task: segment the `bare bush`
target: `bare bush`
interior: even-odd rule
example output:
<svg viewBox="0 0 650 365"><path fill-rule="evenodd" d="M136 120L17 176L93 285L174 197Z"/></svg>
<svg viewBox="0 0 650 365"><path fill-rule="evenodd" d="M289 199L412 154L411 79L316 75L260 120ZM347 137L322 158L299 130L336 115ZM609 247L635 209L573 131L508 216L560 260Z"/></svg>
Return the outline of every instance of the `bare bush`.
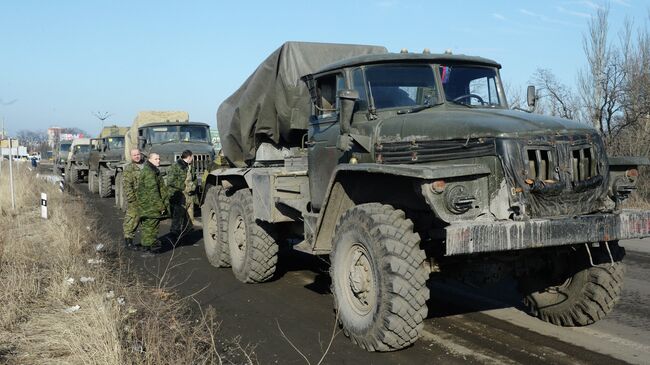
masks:
<svg viewBox="0 0 650 365"><path fill-rule="evenodd" d="M34 173L18 163L15 170L16 210L10 210L6 168L0 178L0 306L0 363L19 364L39 363L100 364L196 364L253 363L254 355L250 349L233 340L226 341L218 337L219 326L213 309L192 309L192 298L179 298L164 288L148 287L138 282L129 270L130 265L93 218L93 214L82 200L58 191L56 186L35 178ZM50 220L41 220L39 213L39 192L48 192ZM97 251L96 244L105 245L101 252Z"/></svg>

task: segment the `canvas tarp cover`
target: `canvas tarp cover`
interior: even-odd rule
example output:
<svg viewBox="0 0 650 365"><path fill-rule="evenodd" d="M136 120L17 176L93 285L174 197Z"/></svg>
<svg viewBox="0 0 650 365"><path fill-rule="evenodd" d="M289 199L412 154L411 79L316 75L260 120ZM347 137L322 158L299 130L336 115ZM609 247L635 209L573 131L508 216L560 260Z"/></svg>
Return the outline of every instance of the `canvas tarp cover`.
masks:
<svg viewBox="0 0 650 365"><path fill-rule="evenodd" d="M118 136L124 136L127 132L129 128L127 127L119 127L115 125L111 126L104 127L100 133L99 138Z"/></svg>
<svg viewBox="0 0 650 365"><path fill-rule="evenodd" d="M293 42L286 42L265 60L234 94L227 98L219 107L217 113L217 125L222 144L222 151L229 161L239 167L246 166L246 162L254 159L256 150L256 142L261 135L278 144L289 142L292 130L307 130L310 111L310 97L306 85L299 79L303 76L315 72L327 65L344 59L368 54L387 53L386 48L378 46Z"/></svg>
<svg viewBox="0 0 650 365"><path fill-rule="evenodd" d="M184 111L142 111L137 114L132 125L125 136L125 156L129 156L131 148L137 148L138 144L138 129L148 124L161 123L175 123L180 122L185 123L189 122L189 114Z"/></svg>

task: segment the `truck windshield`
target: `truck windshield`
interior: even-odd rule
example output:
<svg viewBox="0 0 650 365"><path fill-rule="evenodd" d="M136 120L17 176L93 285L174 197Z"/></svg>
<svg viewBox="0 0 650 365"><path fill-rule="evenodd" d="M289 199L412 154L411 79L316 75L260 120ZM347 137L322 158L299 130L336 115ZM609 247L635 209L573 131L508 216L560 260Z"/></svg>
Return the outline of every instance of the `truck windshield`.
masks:
<svg viewBox="0 0 650 365"><path fill-rule="evenodd" d="M448 102L470 106L489 107L498 107L505 106L501 91L501 87L496 69L491 67L460 65L440 65L439 70L445 97Z"/></svg>
<svg viewBox="0 0 650 365"><path fill-rule="evenodd" d="M89 153L90 151L90 145L76 145L75 148L75 153Z"/></svg>
<svg viewBox="0 0 650 365"><path fill-rule="evenodd" d="M375 109L402 107L421 105L432 105L437 104L437 97L436 84L434 76L433 69L430 65L418 64L420 65L385 65L369 66L366 70L366 78L369 94L374 101Z"/></svg>
<svg viewBox="0 0 650 365"><path fill-rule="evenodd" d="M71 144L62 144L61 143L59 151L60 150L62 152L69 152L71 147Z"/></svg>
<svg viewBox="0 0 650 365"><path fill-rule="evenodd" d="M178 126L159 126L155 127L149 128L149 141L154 144L159 143L165 142L178 141Z"/></svg>
<svg viewBox="0 0 650 365"><path fill-rule="evenodd" d="M180 140L187 142L202 142L209 143L210 139L209 135L208 128L200 126L180 126Z"/></svg>
<svg viewBox="0 0 650 365"><path fill-rule="evenodd" d="M111 137L107 139L109 149L114 150L118 150L124 148L124 137Z"/></svg>

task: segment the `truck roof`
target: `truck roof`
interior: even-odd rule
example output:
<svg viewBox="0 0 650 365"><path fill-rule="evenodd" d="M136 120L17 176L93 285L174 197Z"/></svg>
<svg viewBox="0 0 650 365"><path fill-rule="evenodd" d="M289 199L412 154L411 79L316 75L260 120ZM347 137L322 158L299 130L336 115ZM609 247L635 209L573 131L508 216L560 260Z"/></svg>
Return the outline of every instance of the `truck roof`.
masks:
<svg viewBox="0 0 650 365"><path fill-rule="evenodd" d="M387 53L383 54L371 54L354 57L335 62L324 67L314 74L323 73L343 68L378 63L398 63L407 61L411 62L436 63L459 63L476 64L501 68L500 64L493 60L480 57L463 55L443 54L406 53L405 53Z"/></svg>
<svg viewBox="0 0 650 365"><path fill-rule="evenodd" d="M145 125L140 127L140 128L145 127L156 127L165 126L176 125L189 126L204 126L209 127L209 124L200 122L181 122L183 121L176 123L172 122L158 123L149 123Z"/></svg>

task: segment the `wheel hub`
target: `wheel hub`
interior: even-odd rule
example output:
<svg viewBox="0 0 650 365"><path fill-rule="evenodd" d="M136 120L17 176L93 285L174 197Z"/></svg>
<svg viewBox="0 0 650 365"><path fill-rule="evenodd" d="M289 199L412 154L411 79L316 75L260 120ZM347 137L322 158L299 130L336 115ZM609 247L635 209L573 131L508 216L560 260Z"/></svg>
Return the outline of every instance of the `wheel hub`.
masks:
<svg viewBox="0 0 650 365"><path fill-rule="evenodd" d="M241 251L245 250L246 243L246 239L245 222L243 216L237 216L234 223L234 227L233 238L237 248Z"/></svg>
<svg viewBox="0 0 650 365"><path fill-rule="evenodd" d="M355 245L352 249L349 261L348 272L349 299L355 310L361 314L366 314L370 312L374 305L375 299L375 282L371 263L368 257L368 254L365 248L359 245Z"/></svg>

